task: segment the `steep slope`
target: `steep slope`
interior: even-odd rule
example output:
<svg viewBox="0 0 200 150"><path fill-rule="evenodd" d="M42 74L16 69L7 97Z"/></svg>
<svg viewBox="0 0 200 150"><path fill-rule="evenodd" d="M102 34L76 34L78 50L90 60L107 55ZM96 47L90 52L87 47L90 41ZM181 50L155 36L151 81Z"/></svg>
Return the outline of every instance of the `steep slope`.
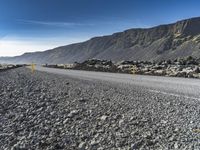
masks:
<svg viewBox="0 0 200 150"><path fill-rule="evenodd" d="M85 42L81 43L73 44L56 48L48 51L31 53L26 53L20 56L10 58L6 58L0 59L0 62L25 63L35 62L38 63L71 63L76 61L80 62L90 58L109 59L114 61L127 60L154 60L173 59L179 57L184 57L190 55L196 57L200 57L200 17L198 18L193 18L185 20L179 21L173 24L163 25L147 29L132 29L122 32L107 36L93 38Z"/></svg>

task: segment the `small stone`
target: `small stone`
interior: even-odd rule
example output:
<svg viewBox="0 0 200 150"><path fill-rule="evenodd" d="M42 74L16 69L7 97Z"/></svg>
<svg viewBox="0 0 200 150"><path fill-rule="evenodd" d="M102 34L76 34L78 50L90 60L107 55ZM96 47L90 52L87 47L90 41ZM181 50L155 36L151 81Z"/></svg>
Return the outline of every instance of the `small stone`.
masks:
<svg viewBox="0 0 200 150"><path fill-rule="evenodd" d="M77 110L72 110L68 115L68 117L72 118L73 117L79 113L79 111Z"/></svg>
<svg viewBox="0 0 200 150"><path fill-rule="evenodd" d="M133 116L128 120L132 121L137 119L137 117L135 116Z"/></svg>
<svg viewBox="0 0 200 150"><path fill-rule="evenodd" d="M179 148L179 146L177 142L174 144L174 148L177 149Z"/></svg>
<svg viewBox="0 0 200 150"><path fill-rule="evenodd" d="M91 146L97 145L98 144L96 140L94 139L90 142Z"/></svg>
<svg viewBox="0 0 200 150"><path fill-rule="evenodd" d="M146 142L147 146L151 146L155 144L155 141L153 140L147 140Z"/></svg>
<svg viewBox="0 0 200 150"><path fill-rule="evenodd" d="M119 126L121 127L123 125L124 121L122 118L119 122Z"/></svg>
<svg viewBox="0 0 200 150"><path fill-rule="evenodd" d="M79 102L82 102L84 103L89 100L85 98L81 98L80 97Z"/></svg>
<svg viewBox="0 0 200 150"><path fill-rule="evenodd" d="M64 120L63 123L64 124L66 124L69 120L69 118L68 118Z"/></svg>
<svg viewBox="0 0 200 150"><path fill-rule="evenodd" d="M143 142L141 139L140 141L138 141L135 143L131 145L131 149L135 150L140 148L142 146Z"/></svg>
<svg viewBox="0 0 200 150"><path fill-rule="evenodd" d="M166 124L168 122L165 120L161 120L162 125L163 124Z"/></svg>
<svg viewBox="0 0 200 150"><path fill-rule="evenodd" d="M147 131L149 132L145 132L142 136L145 138L150 139L152 136L151 132Z"/></svg>
<svg viewBox="0 0 200 150"><path fill-rule="evenodd" d="M174 132L178 132L179 130L179 128L175 128Z"/></svg>
<svg viewBox="0 0 200 150"><path fill-rule="evenodd" d="M53 115L57 112L54 111L53 110L50 114L51 115Z"/></svg>
<svg viewBox="0 0 200 150"><path fill-rule="evenodd" d="M174 141L176 139L174 135L172 135L169 139L170 142Z"/></svg>
<svg viewBox="0 0 200 150"><path fill-rule="evenodd" d="M78 147L80 150L85 149L86 145L86 143L85 142L81 142Z"/></svg>
<svg viewBox="0 0 200 150"><path fill-rule="evenodd" d="M104 114L100 119L103 121L105 121L107 118L106 114L105 116Z"/></svg>

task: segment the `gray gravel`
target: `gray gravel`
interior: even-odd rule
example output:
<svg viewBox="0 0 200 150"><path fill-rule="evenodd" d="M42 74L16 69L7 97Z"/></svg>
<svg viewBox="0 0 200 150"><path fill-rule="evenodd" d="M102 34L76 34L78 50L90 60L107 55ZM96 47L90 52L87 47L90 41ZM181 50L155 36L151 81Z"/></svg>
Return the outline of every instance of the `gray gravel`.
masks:
<svg viewBox="0 0 200 150"><path fill-rule="evenodd" d="M139 86L132 86L128 84L113 83L109 82L94 80L93 81L76 79L62 75L58 75L36 71L33 76L28 68L19 68L0 73L0 149L4 150L9 149L17 150L36 149L53 149L82 150L87 149L102 150L107 149L111 150L146 149L200 149L200 102L197 100L183 97L151 92L143 87Z"/></svg>

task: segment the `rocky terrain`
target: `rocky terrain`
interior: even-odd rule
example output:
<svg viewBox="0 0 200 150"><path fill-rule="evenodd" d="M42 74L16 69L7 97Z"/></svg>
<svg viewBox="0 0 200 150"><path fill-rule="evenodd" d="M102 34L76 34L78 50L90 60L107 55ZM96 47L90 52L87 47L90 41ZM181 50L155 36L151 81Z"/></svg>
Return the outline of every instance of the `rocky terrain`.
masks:
<svg viewBox="0 0 200 150"><path fill-rule="evenodd" d="M175 59L179 57L188 57L186 56L200 57L200 17L198 17L179 21L175 23L164 25L154 27L145 29L131 29L121 32L106 36L96 37L84 42L59 47L49 50L43 52L27 53L20 56L12 57L6 57L0 58L0 62L7 63L32 63L32 62L40 64L49 63L58 64L78 62L82 62L86 60L94 58L99 59L111 60L117 62L123 60L146 61L157 61L171 59Z"/></svg>
<svg viewBox="0 0 200 150"><path fill-rule="evenodd" d="M83 70L94 71L111 72L120 73L139 74L146 75L167 76L177 77L194 78L200 78L200 59L194 58L190 56L189 57L176 59L172 61L173 60L162 61L158 62L142 61L123 61L116 63L114 63L111 61L104 60L94 59L87 60L81 63L67 64L47 65L49 64L43 65L46 67L56 68L67 69Z"/></svg>
<svg viewBox="0 0 200 150"><path fill-rule="evenodd" d="M13 69L25 66L26 65L20 65L6 64L0 64L0 72L3 71L10 70L8 69Z"/></svg>
<svg viewBox="0 0 200 150"><path fill-rule="evenodd" d="M200 149L199 141L200 137L200 120L199 115L200 109L199 100L173 96L167 96L160 93L152 93L143 87L135 86L131 86L128 84L122 84L112 83L94 80L94 81L74 79L66 76L50 74L36 71L33 75L28 68L19 68L0 72L0 149L6 150L39 149L43 150L47 149L51 150L60 149L73 150L77 149L82 150L87 149L96 150L102 150L107 149L114 150L118 149L122 150L143 149Z"/></svg>
<svg viewBox="0 0 200 150"><path fill-rule="evenodd" d="M150 75L165 76L177 77L192 78L200 78L200 61L199 59L195 59L191 57L188 57L184 59L177 59L173 61L167 60L169 61L163 61L156 63L147 63L149 62L138 63L136 66L135 73L138 74Z"/></svg>

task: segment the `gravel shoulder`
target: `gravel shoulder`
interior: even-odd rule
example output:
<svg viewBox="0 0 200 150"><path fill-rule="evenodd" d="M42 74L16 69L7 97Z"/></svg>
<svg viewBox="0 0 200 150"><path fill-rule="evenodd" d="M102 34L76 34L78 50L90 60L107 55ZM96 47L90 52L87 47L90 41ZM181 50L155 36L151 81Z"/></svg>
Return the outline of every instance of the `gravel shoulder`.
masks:
<svg viewBox="0 0 200 150"><path fill-rule="evenodd" d="M95 149L102 150L107 149L111 150L122 149L126 150L131 149L200 149L200 105L200 101L184 97L180 97L151 92L143 87L139 86L131 86L127 84L114 83L96 80L83 80L77 79L63 75L58 75L37 71L33 75L27 67L0 72L0 149L11 149L15 150L28 149L47 149L51 150L58 149L74 150Z"/></svg>

